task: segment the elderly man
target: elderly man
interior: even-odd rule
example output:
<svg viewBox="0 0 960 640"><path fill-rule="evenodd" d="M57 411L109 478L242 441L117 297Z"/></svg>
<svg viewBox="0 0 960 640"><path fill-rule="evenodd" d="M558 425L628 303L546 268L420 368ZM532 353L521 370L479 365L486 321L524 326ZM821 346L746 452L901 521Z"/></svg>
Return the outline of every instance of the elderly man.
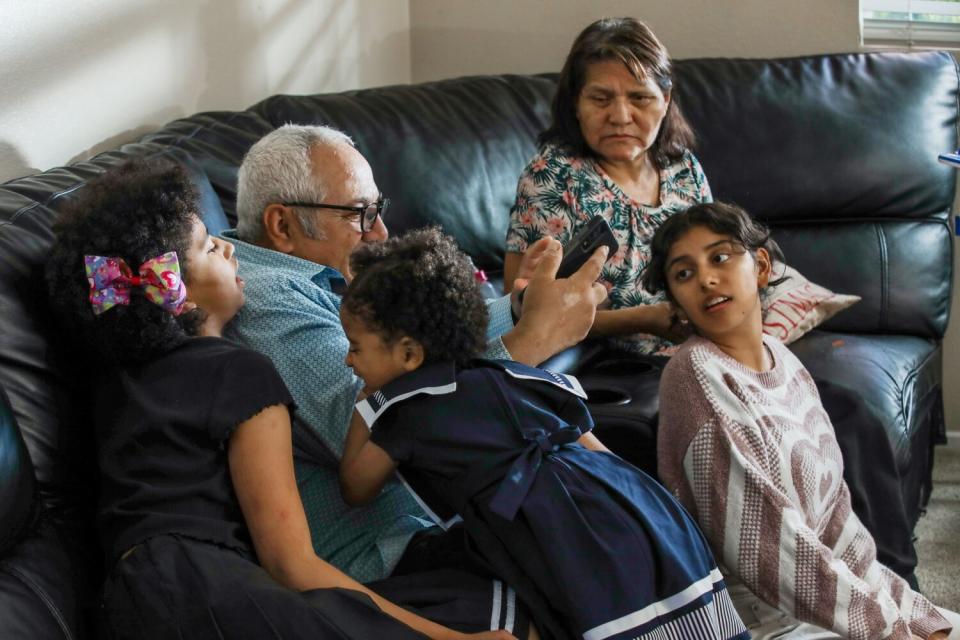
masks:
<svg viewBox="0 0 960 640"><path fill-rule="evenodd" d="M228 335L270 356L297 402L295 441L297 478L317 554L363 583L391 575L415 536L428 542L436 538L422 509L399 483L390 484L373 504L363 508L350 508L340 499L337 468L356 396L363 384L343 362L349 345L339 321L340 290L351 277L349 257L359 243L383 241L388 235L382 216L384 203L369 165L345 134L329 128L286 125L266 136L250 149L239 171L238 228L225 235L236 242L241 275L246 282L246 304L228 330ZM553 239L538 244L520 274L530 278L518 324L513 326L509 296L490 304L489 357L510 358L533 365L584 338L606 290L594 284L604 257L599 253L571 279L554 280L562 249ZM425 554L403 557L405 569L416 570Z"/></svg>

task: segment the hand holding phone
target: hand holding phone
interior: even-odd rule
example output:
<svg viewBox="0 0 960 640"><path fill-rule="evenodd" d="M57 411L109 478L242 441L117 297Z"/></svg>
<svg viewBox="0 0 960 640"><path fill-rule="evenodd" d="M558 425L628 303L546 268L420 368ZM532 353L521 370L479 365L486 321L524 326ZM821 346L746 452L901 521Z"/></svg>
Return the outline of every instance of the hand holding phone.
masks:
<svg viewBox="0 0 960 640"><path fill-rule="evenodd" d="M607 260L617 251L619 246L607 221L599 216L594 216L564 247L564 254L556 275L557 278L567 278L580 269L599 247L604 245L608 247Z"/></svg>
<svg viewBox="0 0 960 640"><path fill-rule="evenodd" d="M618 250L619 246L608 223L602 217L596 216L589 220L585 227L578 232L564 247L563 257L556 273L556 279L568 278L578 271L600 246L608 246L607 261ZM525 288L514 299L512 310L515 319L519 317Z"/></svg>

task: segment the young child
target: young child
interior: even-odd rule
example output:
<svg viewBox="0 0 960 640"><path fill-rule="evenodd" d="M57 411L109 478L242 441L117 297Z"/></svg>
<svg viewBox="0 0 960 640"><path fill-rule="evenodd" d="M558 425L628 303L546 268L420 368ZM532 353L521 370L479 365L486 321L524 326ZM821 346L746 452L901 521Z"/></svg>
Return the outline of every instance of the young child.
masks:
<svg viewBox="0 0 960 640"><path fill-rule="evenodd" d="M951 624L922 596L912 591L904 580L877 562L874 541L852 510L849 492L843 478L843 461L829 418L823 408L814 381L798 359L777 340L762 333L761 296L771 277L771 259L784 260L766 228L735 206L718 203L697 205L666 220L653 237L651 261L643 282L651 293L664 290L680 316L695 332L668 364L661 380L658 446L659 478L694 513L726 570L731 596L754 638L832 638L877 639L946 638Z"/></svg>
<svg viewBox="0 0 960 640"><path fill-rule="evenodd" d="M350 261L355 276L342 300L341 321L351 344L346 362L364 380L367 397L359 403L348 436L341 465L342 493L349 504L362 504L374 498L398 467L401 477L428 512L443 527L462 517L472 550L483 565L517 589L543 637L602 639L667 638L747 638L744 628L733 609L707 544L689 515L652 479L607 451L590 432L593 422L583 402L584 392L574 378L505 361L473 360L484 344L486 311L465 255L434 228L357 250Z"/></svg>
<svg viewBox="0 0 960 640"><path fill-rule="evenodd" d="M220 338L222 329L243 304L244 296L231 243L210 236L197 215L198 198L185 172L176 165L137 160L111 171L88 185L57 223L47 276L51 300L69 332L86 346L90 375L96 379L96 420L101 484L99 527L109 569L102 600L101 636L112 638L352 638L457 638L463 636L390 603L315 556L293 473L290 395L268 358ZM507 638L507 634L495 631L484 637Z"/></svg>

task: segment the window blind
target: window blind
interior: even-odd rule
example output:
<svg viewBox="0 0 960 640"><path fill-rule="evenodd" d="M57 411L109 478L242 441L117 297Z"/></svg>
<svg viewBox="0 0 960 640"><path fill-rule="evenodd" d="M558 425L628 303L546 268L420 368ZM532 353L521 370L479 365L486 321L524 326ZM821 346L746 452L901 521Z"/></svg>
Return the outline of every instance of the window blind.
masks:
<svg viewBox="0 0 960 640"><path fill-rule="evenodd" d="M882 44L917 46L960 45L960 0L861 0L862 35L864 44Z"/></svg>

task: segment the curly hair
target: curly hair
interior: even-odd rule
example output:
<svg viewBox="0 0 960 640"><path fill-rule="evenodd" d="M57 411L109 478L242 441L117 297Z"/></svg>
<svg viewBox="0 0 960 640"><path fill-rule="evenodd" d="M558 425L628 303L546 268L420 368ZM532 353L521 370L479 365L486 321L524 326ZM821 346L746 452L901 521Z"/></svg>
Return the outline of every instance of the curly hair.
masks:
<svg viewBox="0 0 960 640"><path fill-rule="evenodd" d="M89 285L85 274L84 255L98 255L123 258L134 270L145 261L169 251L177 252L184 282L189 283L188 249L199 206L197 192L183 168L171 162L152 159L136 159L109 170L88 184L74 201L68 203L53 228L55 238L46 271L46 279L52 307L65 329L80 337L91 357L115 364L145 362L175 347L198 331L204 316L199 309L175 317L133 290L129 305L119 305L99 315L94 315L89 299Z"/></svg>
<svg viewBox="0 0 960 640"><path fill-rule="evenodd" d="M451 361L461 365L481 353L484 348L488 315L486 305L475 283L472 265L450 237L441 233L437 226L413 231L381 243L370 243L358 248L351 256L351 268L355 275L343 298L342 307L382 335L388 344L408 335L424 347L425 363Z"/></svg>
<svg viewBox="0 0 960 640"><path fill-rule="evenodd" d="M705 227L718 234L727 236L753 254L760 248L765 248L772 259L784 263L784 256L767 226L751 217L744 209L732 204L719 202L696 204L666 219L657 230L651 242L651 257L642 274L642 282L645 289L653 295L663 290L668 299L673 299L666 281L667 258L672 245L694 227ZM782 277L769 282L767 288L775 286L787 279Z"/></svg>
<svg viewBox="0 0 960 640"><path fill-rule="evenodd" d="M551 109L552 120L550 125L538 138L538 144L555 143L578 156L587 157L597 156L583 138L575 107L586 80L588 67L595 62L618 61L624 64L639 81L650 76L664 94L670 94L671 98L659 132L653 144L651 158L661 168L682 157L685 151L694 147L696 139L693 129L681 111L674 88L672 62L666 49L646 24L631 17L600 19L587 26L577 37L572 45L560 74Z"/></svg>

